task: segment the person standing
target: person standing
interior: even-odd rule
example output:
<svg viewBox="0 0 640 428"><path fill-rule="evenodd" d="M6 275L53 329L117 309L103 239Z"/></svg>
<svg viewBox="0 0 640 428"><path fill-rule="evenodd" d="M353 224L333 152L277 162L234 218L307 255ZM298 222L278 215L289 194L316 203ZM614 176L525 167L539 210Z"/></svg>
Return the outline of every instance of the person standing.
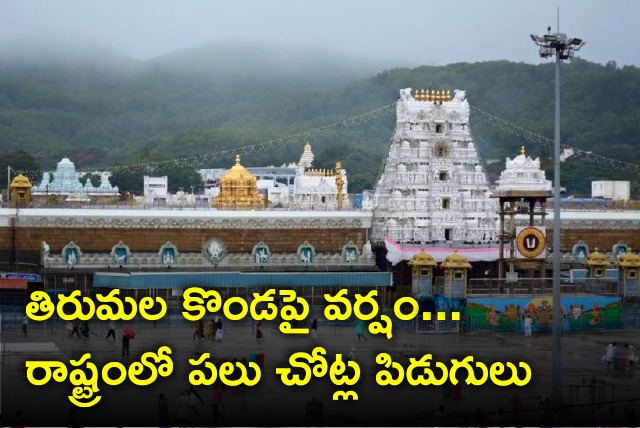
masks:
<svg viewBox="0 0 640 428"><path fill-rule="evenodd" d="M264 340L264 336L262 328L262 321L258 321L256 328L256 340L259 344L260 343Z"/></svg>
<svg viewBox="0 0 640 428"><path fill-rule="evenodd" d="M532 330L532 320L529 314L527 314L525 319L524 320L524 335L527 336L531 336Z"/></svg>
<svg viewBox="0 0 640 428"><path fill-rule="evenodd" d="M126 356L129 357L129 347L130 339L128 335L124 332L123 331L122 340L122 357L124 357L126 352Z"/></svg>
<svg viewBox="0 0 640 428"><path fill-rule="evenodd" d="M215 340L218 341L222 341L223 339L223 327L222 320L221 318L216 316L215 320L216 328Z"/></svg>
<svg viewBox="0 0 640 428"><path fill-rule="evenodd" d="M112 336L115 343L116 338L115 335L115 322L112 320L110 320L108 326L108 333L106 337L107 341L111 335Z"/></svg>
<svg viewBox="0 0 640 428"><path fill-rule="evenodd" d="M189 405L187 396L186 392L182 391L179 396L176 402L176 412L175 412L177 419L177 424L182 427L187 426L188 414L188 409Z"/></svg>
<svg viewBox="0 0 640 428"><path fill-rule="evenodd" d="M514 426L521 426L520 421L521 421L522 413L522 402L517 394L513 396L512 401L512 417Z"/></svg>
<svg viewBox="0 0 640 428"><path fill-rule="evenodd" d="M199 341L200 340L204 338L204 325L202 321L203 320L198 320L195 322L194 329L193 340L196 340L197 337Z"/></svg>
<svg viewBox="0 0 640 428"><path fill-rule="evenodd" d="M28 336L27 335L28 317L26 313L24 313L22 319L22 331L24 336Z"/></svg>
<svg viewBox="0 0 640 428"><path fill-rule="evenodd" d="M347 360L349 361L353 361L355 362L357 358L356 357L356 348L354 347L352 347L350 352L348 355Z"/></svg>
<svg viewBox="0 0 640 428"><path fill-rule="evenodd" d="M617 344L616 342L612 342L607 345L604 357L603 357L605 362L606 361L609 368L611 365L617 348Z"/></svg>
<svg viewBox="0 0 640 428"><path fill-rule="evenodd" d="M215 334L215 324L212 318L207 325L205 332L205 335L207 339L213 339Z"/></svg>
<svg viewBox="0 0 640 428"><path fill-rule="evenodd" d="M73 337L75 334L79 339L80 337L80 321L76 319L76 320L73 321L73 330L71 336Z"/></svg>
<svg viewBox="0 0 640 428"><path fill-rule="evenodd" d="M311 325L310 331L312 340L317 340L317 330L318 322L317 318L313 318Z"/></svg>
<svg viewBox="0 0 640 428"><path fill-rule="evenodd" d="M214 388L214 391L212 401L213 414L214 426L219 426L218 424L219 418L224 420L224 415L220 413L220 408L224 407L223 402L223 393L222 388L219 382L217 382Z"/></svg>
<svg viewBox="0 0 640 428"><path fill-rule="evenodd" d="M82 336L88 338L90 337L90 327L88 321L84 321L83 323L82 330Z"/></svg>
<svg viewBox="0 0 640 428"><path fill-rule="evenodd" d="M637 357L637 353L636 349L633 345L627 344L622 345L628 350L628 357L629 367L632 368L632 367L636 361Z"/></svg>
<svg viewBox="0 0 640 428"><path fill-rule="evenodd" d="M165 395L161 393L159 396L158 411L158 426L161 428L170 428L171 424L170 422L169 411L168 401L166 400Z"/></svg>
<svg viewBox="0 0 640 428"><path fill-rule="evenodd" d="M365 335L366 326L365 321L359 319L356 325L356 331L358 339L358 342L360 342L362 337L365 341L365 342L369 340L367 338Z"/></svg>

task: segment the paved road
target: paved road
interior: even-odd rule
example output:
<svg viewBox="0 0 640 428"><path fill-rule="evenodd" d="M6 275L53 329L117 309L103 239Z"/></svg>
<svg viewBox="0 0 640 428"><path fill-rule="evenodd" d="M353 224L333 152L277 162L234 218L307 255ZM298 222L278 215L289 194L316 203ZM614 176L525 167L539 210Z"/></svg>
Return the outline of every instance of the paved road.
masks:
<svg viewBox="0 0 640 428"><path fill-rule="evenodd" d="M445 406L449 423L456 425L471 425L480 417L473 416L478 407L483 414L487 425L509 425L512 421L512 398L516 393L522 401L523 413L521 423L537 426L548 411L539 409L539 396L551 394L551 335L529 337L513 334L416 334L396 328L393 339L369 335L367 342L358 342L354 327L320 327L318 340L314 342L307 336L285 336L278 331L275 323L265 325L265 342L256 343L251 325L233 325L229 321L223 342L192 340L193 329L188 325L138 328L136 338L131 341L131 357L123 360L119 341L105 340L106 323L95 326L89 339L68 338L63 329L54 329L31 323L28 337L22 337L17 330L5 329L2 338L5 349L2 362L2 388L0 395L4 415L13 413L20 407L27 418L48 415L58 421L69 413L66 396L72 390L69 382L43 387L19 387L25 380L24 360L66 360L89 352L99 368L108 361L137 361L142 352L155 351L162 345L168 345L173 349L174 374L145 388L128 384L117 387L101 386L102 401L94 408L80 411L85 420L92 421L119 414L155 425L160 391L167 396L171 413L175 413L178 396L188 388L189 360L207 352L226 360L248 358L250 353L265 354L262 381L253 388L226 388L224 413L228 424L281 425L305 425L307 402L314 397L321 401L325 425L431 425L434 410L440 405ZM624 425L623 410L627 400L634 399L640 420L640 375L636 369L615 370L600 362L607 342L618 341L620 350L625 342L638 344L640 337L637 331L567 334L562 339L564 406L590 403L593 391L596 400L611 402L614 414L610 424ZM470 355L486 363L497 361L527 362L532 368L532 381L525 387L463 386L460 398L446 397L444 387L416 387L404 386L380 388L375 383L375 373L382 368L374 362L378 352L388 352L398 363L407 364L409 358L431 353L436 362ZM290 354L299 351L309 351L316 346L323 346L331 357L338 352L347 355L352 347L356 348L357 361L362 367L362 377L353 389L359 393L359 402L342 402L330 400L337 388L327 380L314 380L306 387L284 387L275 373L275 367L284 367ZM205 403L196 405L200 416L196 423L200 426L213 424L211 403L212 387L196 387ZM560 409L556 412L575 422L590 422L596 409L590 406ZM569 387L594 377L606 387L593 389ZM65 419L56 425L67 425ZM47 403L56 409L47 409Z"/></svg>

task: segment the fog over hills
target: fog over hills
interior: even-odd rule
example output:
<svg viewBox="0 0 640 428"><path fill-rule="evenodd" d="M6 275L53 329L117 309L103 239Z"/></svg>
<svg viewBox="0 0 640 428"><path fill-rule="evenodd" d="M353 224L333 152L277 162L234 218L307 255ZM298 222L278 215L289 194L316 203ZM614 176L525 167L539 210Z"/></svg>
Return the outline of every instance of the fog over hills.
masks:
<svg viewBox="0 0 640 428"><path fill-rule="evenodd" d="M95 168L151 162L212 153L226 153L190 163L195 167L223 167L231 165L236 152L242 151L244 165L278 165L297 160L303 145L310 141L316 155L316 167L329 168L340 160L349 173L350 191L373 186L382 164L395 123L394 103L400 88L466 89L471 105L532 132L553 138L553 64L536 65L503 61L492 61L409 68L379 60L293 44L270 44L235 40L204 45L145 60L136 60L90 41L0 44L0 155L23 150L34 157L40 168L53 169L62 156L69 156L80 167ZM640 163L640 72L635 66L618 67L613 61L604 66L579 59L563 66L562 112L563 116L562 143L632 163ZM482 159L499 159L493 166L499 169L504 157L517 155L522 144L548 168L552 152L538 141L527 140L490 116L471 115L471 128ZM584 166L572 157L563 170L567 186L586 191L589 182L581 178ZM638 180L620 168L590 167L593 178ZM243 152L242 147L286 138L287 142L262 149ZM362 113L390 105L364 121Z"/></svg>
<svg viewBox="0 0 640 428"><path fill-rule="evenodd" d="M389 61L343 53L315 47L290 44L259 43L240 40L218 42L178 51L145 61L143 66L147 70L159 69L180 75L221 82L227 80L239 81L244 79L249 86L256 82L280 83L284 85L304 84L311 88L325 88L335 85L339 85L370 76L386 69L409 64L399 64Z"/></svg>

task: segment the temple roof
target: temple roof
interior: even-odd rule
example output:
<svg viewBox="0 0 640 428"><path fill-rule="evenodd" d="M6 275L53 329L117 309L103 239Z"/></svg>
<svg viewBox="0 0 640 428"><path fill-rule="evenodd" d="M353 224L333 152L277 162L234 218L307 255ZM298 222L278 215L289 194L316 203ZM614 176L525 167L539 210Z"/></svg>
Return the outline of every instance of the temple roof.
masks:
<svg viewBox="0 0 640 428"><path fill-rule="evenodd" d="M22 174L17 174L19 175L15 176L10 185L11 188L31 188L32 186L28 178Z"/></svg>
<svg viewBox="0 0 640 428"><path fill-rule="evenodd" d="M468 262L467 258L460 254L459 254L457 249L455 249L453 254L445 258L445 259L441 264L442 267L451 269L452 268L456 268L461 269L459 268L469 269L473 266Z"/></svg>
<svg viewBox="0 0 640 428"><path fill-rule="evenodd" d="M631 253L630 248L628 253L621 255L617 264L619 267L634 268L640 268L640 255L635 254Z"/></svg>
<svg viewBox="0 0 640 428"><path fill-rule="evenodd" d="M234 166L225 174L223 175L221 179L232 180L238 180L242 178L256 180L255 176L250 173L240 162L240 156L237 154Z"/></svg>
<svg viewBox="0 0 640 428"><path fill-rule="evenodd" d="M590 253L586 258L584 263L588 266L607 266L610 264L605 255L599 252L598 253L598 248L595 248L595 251Z"/></svg>
<svg viewBox="0 0 640 428"><path fill-rule="evenodd" d="M421 251L412 257L412 259L407 263L411 266L436 266L436 262L434 258L429 254L425 253L422 248Z"/></svg>

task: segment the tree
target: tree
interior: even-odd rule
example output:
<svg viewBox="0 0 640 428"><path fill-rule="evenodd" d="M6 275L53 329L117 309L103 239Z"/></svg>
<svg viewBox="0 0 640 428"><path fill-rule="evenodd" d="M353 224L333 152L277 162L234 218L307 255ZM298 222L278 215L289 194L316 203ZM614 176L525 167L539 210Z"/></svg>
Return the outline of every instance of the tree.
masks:
<svg viewBox="0 0 640 428"><path fill-rule="evenodd" d="M8 167L11 167L11 180L16 174L21 173L29 178L33 186L42 179L42 172L39 164L32 155L22 150L12 152L8 152L0 153L0 181L2 189L8 189L7 177L6 173L4 174L1 172L6 172Z"/></svg>

